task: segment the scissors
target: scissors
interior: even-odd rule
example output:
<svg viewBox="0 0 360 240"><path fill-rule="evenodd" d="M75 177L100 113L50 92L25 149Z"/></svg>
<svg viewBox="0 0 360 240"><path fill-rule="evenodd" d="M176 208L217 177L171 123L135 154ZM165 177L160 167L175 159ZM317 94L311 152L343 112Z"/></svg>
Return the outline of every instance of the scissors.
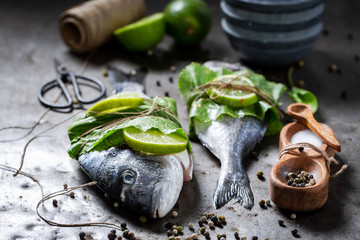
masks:
<svg viewBox="0 0 360 240"><path fill-rule="evenodd" d="M105 85L100 81L96 79L81 75L78 75L66 69L64 65L63 65L56 59L54 59L55 67L57 74L56 79L49 81L42 85L38 93L38 98L41 103L45 106L54 109L63 109L70 108L72 109L75 102L72 98L68 89L66 86L66 83L71 83L73 86L75 94L75 97L79 103L87 104L95 102L102 98L105 94L106 90ZM83 98L80 89L80 85L77 79L81 79L91 83L93 85L97 86L93 88L98 88L100 94L94 98L87 100ZM55 87L59 87L61 89L62 93L65 97L67 102L64 104L58 104L49 101L44 98L44 94L50 90Z"/></svg>

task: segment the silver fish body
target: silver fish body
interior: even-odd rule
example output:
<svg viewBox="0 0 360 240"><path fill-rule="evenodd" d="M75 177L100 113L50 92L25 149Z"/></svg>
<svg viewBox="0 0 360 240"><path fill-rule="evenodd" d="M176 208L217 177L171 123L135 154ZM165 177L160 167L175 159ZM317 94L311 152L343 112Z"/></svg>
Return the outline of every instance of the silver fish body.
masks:
<svg viewBox="0 0 360 240"><path fill-rule="evenodd" d="M96 151L81 155L78 160L81 167L88 174L90 178L96 181L98 186L122 206L153 218L160 218L165 216L172 208L175 204L182 188L184 178L183 173L183 164L189 158L187 150L181 153L161 156L142 154L128 148L122 148L114 147L100 152Z"/></svg>
<svg viewBox="0 0 360 240"><path fill-rule="evenodd" d="M141 153L133 150L126 146L115 146L107 150L90 152L78 157L78 160L81 167L91 179L97 182L97 186L119 203L121 206L144 215L154 218L160 218L165 216L174 206L180 194L184 181L190 181L192 177L193 166L192 157L187 150L179 153L160 156ZM122 92L136 92L145 98L149 98L143 93L144 87L142 83L146 74L146 70L138 70L136 75L126 74L113 67L108 67L109 77L117 93Z"/></svg>
<svg viewBox="0 0 360 240"><path fill-rule="evenodd" d="M243 167L242 162L247 155L253 150L258 143L260 143L266 131L267 127L266 121L260 120L254 117L247 116L240 118L235 118L226 115L215 121L209 124L205 124L194 118L194 126L195 132L201 143L211 151L221 162L221 169L217 187L214 196L214 207L217 209L222 207L231 200L234 199L247 209L251 209L254 204L254 199L248 177Z"/></svg>

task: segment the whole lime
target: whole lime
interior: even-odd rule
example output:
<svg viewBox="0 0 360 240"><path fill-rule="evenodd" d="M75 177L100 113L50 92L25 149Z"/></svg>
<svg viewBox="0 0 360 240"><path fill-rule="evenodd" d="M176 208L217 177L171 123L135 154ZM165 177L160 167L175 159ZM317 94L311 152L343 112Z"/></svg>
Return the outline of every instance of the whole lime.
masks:
<svg viewBox="0 0 360 240"><path fill-rule="evenodd" d="M209 31L211 27L211 13L209 8L205 2L201 0L174 0L166 5L164 12L166 24L166 32L175 39L176 42L182 45L195 45L201 42L205 38Z"/></svg>

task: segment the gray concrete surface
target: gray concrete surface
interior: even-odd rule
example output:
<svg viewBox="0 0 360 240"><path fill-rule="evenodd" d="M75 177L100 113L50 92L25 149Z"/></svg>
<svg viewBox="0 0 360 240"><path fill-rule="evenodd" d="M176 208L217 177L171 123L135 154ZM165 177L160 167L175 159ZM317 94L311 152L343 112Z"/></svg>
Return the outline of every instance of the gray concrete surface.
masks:
<svg viewBox="0 0 360 240"><path fill-rule="evenodd" d="M329 199L324 207L314 212L298 213L295 221L289 217L292 212L279 209L273 204L265 210L256 205L250 212L233 202L218 211L212 207L212 198L220 168L220 162L198 143L192 143L194 151L194 180L184 184L178 204L174 208L180 215L176 218L170 216L157 220L149 220L143 224L138 221L139 215L117 208L95 187L87 187L76 190L74 199L68 196L57 196L58 208L54 207L51 200L39 207L41 213L51 220L63 223L77 223L103 221L116 224L126 222L135 235L142 239L167 239L165 224L171 222L185 227L183 239L192 233L186 226L190 222L194 223L196 231L200 230L197 223L203 213L215 213L227 217L227 224L221 229L210 230L211 239L216 239L216 234L226 234L228 239L234 239L234 232L238 231L241 236L275 239L294 239L290 230L297 228L300 239L360 239L359 195L360 111L360 61L355 60L354 55L360 52L360 2L348 0L344 1L327 1L324 22L329 34L320 36L313 49L304 59L305 66L294 73L295 83L302 79L305 88L315 92L319 101L319 109L316 118L332 127L342 146L342 152L335 156L341 161L349 163L349 168L345 173L330 183ZM70 52L60 39L57 27L58 16L65 9L75 4L75 1L17 1L0 1L0 107L1 111L0 128L15 126L32 126L46 110L38 101L36 95L41 84L54 77L53 58L57 58L78 73L88 55L77 55ZM184 127L188 131L187 113L176 87L177 73L191 61L203 62L209 59L239 61L237 53L232 50L220 27L218 1L209 1L213 15L213 26L211 32L198 50L183 50L172 47L172 40L167 36L155 50L153 56L132 55L125 52L115 43L97 49L91 57L85 73L101 80L110 86L106 78L102 76L102 68L110 64L128 71L143 65L150 69L146 82L147 93L151 96L168 94L178 100L179 115ZM35 209L41 195L38 185L30 179L21 175L16 177L1 167L0 172L1 193L0 198L0 239L79 239L79 232L86 232L86 239L105 239L112 228L90 227L65 228L48 225L37 216ZM65 122L31 142L27 149L23 171L36 177L43 187L45 195L63 189L63 185L76 186L90 181L66 152L69 146L66 131L71 121ZM30 135L15 141L10 141L21 137L28 131L21 129L2 130L0 134L0 165L19 168L22 151L27 141L37 134L68 118L72 115L49 112ZM268 186L269 171L278 159L278 136L265 138L258 149L258 160L250 159L246 163L247 171L256 200L269 199ZM254 69L262 72L273 81L286 82L287 68L268 69L250 65ZM149 13L163 10L164 2L147 1ZM341 74L327 72L330 64L337 64L341 70ZM265 174L265 181L258 180L256 174L261 169ZM285 220L285 227L278 226L278 219ZM173 64L178 70L173 74L169 69ZM349 40L349 33L354 37ZM170 76L175 81L169 82Z"/></svg>

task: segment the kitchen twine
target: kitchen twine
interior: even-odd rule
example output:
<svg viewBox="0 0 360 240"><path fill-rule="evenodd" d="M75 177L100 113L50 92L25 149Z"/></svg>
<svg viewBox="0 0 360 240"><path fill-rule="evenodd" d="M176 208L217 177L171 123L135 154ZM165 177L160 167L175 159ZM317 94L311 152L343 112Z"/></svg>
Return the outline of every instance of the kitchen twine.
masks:
<svg viewBox="0 0 360 240"><path fill-rule="evenodd" d="M325 151L309 143L298 143L294 144L290 144L285 147L280 151L279 155L279 159L285 154L292 152L290 151L298 148L301 153L303 151L299 149L306 148L310 148L321 154L324 158L326 162L329 173L330 173L330 164L332 163L339 164L339 163L334 157L330 157ZM330 178L333 179L340 175L341 174L347 169L348 165L349 164L344 164L339 171L332 175L330 175Z"/></svg>
<svg viewBox="0 0 360 240"><path fill-rule="evenodd" d="M146 15L146 9L145 0L91 0L67 10L60 15L59 22L59 28L60 34L64 42L74 51L80 53L89 51L101 45L111 39L113 35L113 31L120 27L127 25Z"/></svg>

